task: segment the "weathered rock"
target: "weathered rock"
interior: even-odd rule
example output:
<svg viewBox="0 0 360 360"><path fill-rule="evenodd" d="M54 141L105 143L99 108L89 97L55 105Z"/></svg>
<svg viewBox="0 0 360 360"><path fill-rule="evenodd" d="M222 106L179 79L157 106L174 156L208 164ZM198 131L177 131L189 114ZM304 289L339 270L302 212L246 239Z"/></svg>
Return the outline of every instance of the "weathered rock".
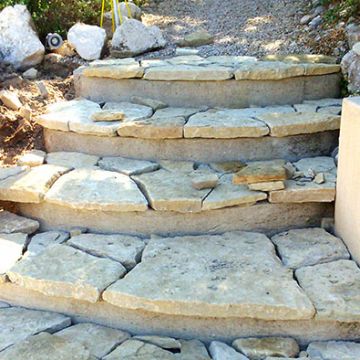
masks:
<svg viewBox="0 0 360 360"><path fill-rule="evenodd" d="M181 48L176 48L175 55L178 56L198 55L199 54L199 50L197 49L182 47L184 48L180 47Z"/></svg>
<svg viewBox="0 0 360 360"><path fill-rule="evenodd" d="M10 306L8 303L0 301L0 309L11 307Z"/></svg>
<svg viewBox="0 0 360 360"><path fill-rule="evenodd" d="M39 311L16 307L9 308L0 309L0 321L1 325L0 330L0 352L8 347L24 340L28 337L36 334L40 332L45 331L52 333L60 330L70 325L71 323L71 319L63 315L50 312ZM23 357L23 359L28 359L28 357ZM16 358L10 358L13 360Z"/></svg>
<svg viewBox="0 0 360 360"><path fill-rule="evenodd" d="M103 157L99 162L99 167L103 169L103 170L119 172L129 176L142 174L143 173L151 172L159 169L160 165L154 162L143 160L132 159L120 157Z"/></svg>
<svg viewBox="0 0 360 360"><path fill-rule="evenodd" d="M130 57L152 50L164 47L166 42L159 28L155 26L146 26L136 19L126 19L116 30L112 39L112 47L120 57Z"/></svg>
<svg viewBox="0 0 360 360"><path fill-rule="evenodd" d="M317 311L316 318L323 319L349 322L358 321L360 317L360 271L355 262L348 260L338 260L338 261L300 268L296 270L295 275L300 285L304 290L312 301Z"/></svg>
<svg viewBox="0 0 360 360"><path fill-rule="evenodd" d="M187 35L181 40L176 43L180 46L185 47L196 47L206 45L213 43L214 39L215 38L204 29L200 29Z"/></svg>
<svg viewBox="0 0 360 360"><path fill-rule="evenodd" d="M213 360L248 360L248 358L234 350L233 348L229 346L224 343L217 341L212 341L209 347L210 356L211 355Z"/></svg>
<svg viewBox="0 0 360 360"><path fill-rule="evenodd" d="M305 75L308 76L313 76L330 74L337 73L341 71L341 66L338 64L317 64L309 63L307 64L303 64L303 65L305 69Z"/></svg>
<svg viewBox="0 0 360 360"><path fill-rule="evenodd" d="M286 269L275 255L274 245L264 235L256 233L234 232L221 235L209 235L151 239L144 252L140 263L124 278L111 285L103 294L103 299L111 304L131 309L139 309L173 315L208 317L210 313L213 317L229 317L236 316L272 320L308 319L313 317L314 309L310 301L292 278L292 272Z"/></svg>
<svg viewBox="0 0 360 360"><path fill-rule="evenodd" d="M326 173L336 168L336 166L333 157L320 156L319 157L307 158L302 159L294 163L294 164L298 170L304 172L302 173L306 173L310 170L313 170L316 174L319 173Z"/></svg>
<svg viewBox="0 0 360 360"><path fill-rule="evenodd" d="M21 166L30 166L30 167L42 165L44 162L46 154L44 151L40 150L31 150L26 152L18 159L17 164Z"/></svg>
<svg viewBox="0 0 360 360"><path fill-rule="evenodd" d="M257 58L253 56L230 56L226 55L222 56L217 55L215 56L210 56L205 59L209 62L220 65L229 66L236 66L239 64L246 62L253 62L257 61Z"/></svg>
<svg viewBox="0 0 360 360"><path fill-rule="evenodd" d="M244 338L238 339L233 342L233 346L236 350L240 351L247 356L252 360L259 360L263 359L268 356L293 357L297 356L299 352L299 347L297 343L294 339L285 337L265 337L263 338Z"/></svg>
<svg viewBox="0 0 360 360"><path fill-rule="evenodd" d="M360 344L355 342L339 341L330 341L328 342L314 342L309 344L307 351L312 360L357 360L360 356Z"/></svg>
<svg viewBox="0 0 360 360"><path fill-rule="evenodd" d="M189 108L183 107L185 108L175 107L168 107L166 108L160 109L155 112L153 116L153 118L160 119L173 118L182 117L188 120L190 116L198 112L200 110L196 108Z"/></svg>
<svg viewBox="0 0 360 360"><path fill-rule="evenodd" d="M15 110L17 110L21 108L22 106L22 104L19 98L16 93L8 90L2 90L0 93L0 99L3 104L10 109Z"/></svg>
<svg viewBox="0 0 360 360"><path fill-rule="evenodd" d="M179 173L180 172L189 173L193 171L194 171L195 166L194 162L190 161L179 161L165 160L161 160L160 159L159 164L162 168L167 170L171 172L175 172Z"/></svg>
<svg viewBox="0 0 360 360"><path fill-rule="evenodd" d="M349 259L350 256L345 246L341 240L320 228L311 228L307 229L298 229L292 230L276 235L271 239L277 247L278 252L285 266L292 268L296 268L343 259Z"/></svg>
<svg viewBox="0 0 360 360"><path fill-rule="evenodd" d="M77 169L61 177L54 185L46 195L46 199L48 202L72 208L92 210L115 211L143 211L147 210L147 202L143 195L132 180L127 176L119 173L100 170L95 170L87 168Z"/></svg>
<svg viewBox="0 0 360 360"><path fill-rule="evenodd" d="M30 234L34 233L38 229L40 225L38 221L19 216L15 214L8 212L9 211L0 210L0 233L6 234L17 233L21 233Z"/></svg>
<svg viewBox="0 0 360 360"><path fill-rule="evenodd" d="M336 57L318 54L292 54L288 55L274 54L270 54L272 55L267 55L262 58L262 60L269 61L277 61L293 63L311 63L332 64L336 64L337 60Z"/></svg>
<svg viewBox="0 0 360 360"><path fill-rule="evenodd" d="M351 50L344 56L341 62L342 71L345 77L348 81L348 90L351 92L358 92L360 89L360 75L359 77L360 69L360 55L358 55L355 51Z"/></svg>
<svg viewBox="0 0 360 360"><path fill-rule="evenodd" d="M166 106L168 105L163 102L155 99L141 97L137 96L132 96L130 101L136 104L142 105L150 107L155 111L161 109L168 107Z"/></svg>
<svg viewBox="0 0 360 360"><path fill-rule="evenodd" d="M117 79L140 78L144 75L144 69L138 65L140 64L134 61L133 63L127 64L115 63L107 65L106 64L102 64L86 67L82 71L82 75L89 77L96 77Z"/></svg>
<svg viewBox="0 0 360 360"><path fill-rule="evenodd" d="M68 341L75 341L85 346L90 352L90 354L99 359L105 356L117 346L129 339L130 335L123 331L90 323L80 323L62 330L62 331L56 333L56 336Z"/></svg>
<svg viewBox="0 0 360 360"><path fill-rule="evenodd" d="M190 340L186 341L184 340L180 340L181 344L181 351L179 354L175 354L175 358L179 360L211 360L209 356L206 348L204 344L198 340Z"/></svg>
<svg viewBox="0 0 360 360"><path fill-rule="evenodd" d="M140 260L142 252L145 247L145 242L139 238L127 235L112 235L83 234L73 237L66 243L95 256L105 258L120 262L125 267L129 269L133 268Z"/></svg>
<svg viewBox="0 0 360 360"><path fill-rule="evenodd" d="M18 233L12 234L0 234L0 274L4 274L20 259L27 244L28 238L28 234Z"/></svg>
<svg viewBox="0 0 360 360"><path fill-rule="evenodd" d="M315 174L317 175L315 176L313 181L318 184L322 184L326 181L324 173L317 173L319 174Z"/></svg>
<svg viewBox="0 0 360 360"><path fill-rule="evenodd" d="M118 102L120 103L113 102L109 102L104 105L103 110L108 110L122 112L124 113L124 120L120 123L119 127L123 126L129 122L138 121L149 118L153 113L152 108L127 102Z"/></svg>
<svg viewBox="0 0 360 360"><path fill-rule="evenodd" d="M91 115L91 119L94 121L120 121L124 119L125 118L125 114L122 112L121 112L114 110L103 110L96 112Z"/></svg>
<svg viewBox="0 0 360 360"><path fill-rule="evenodd" d="M92 155L82 153L72 152L55 152L51 153L47 153L46 162L49 164L66 167L67 168L84 168L93 167L97 165L99 157Z"/></svg>
<svg viewBox="0 0 360 360"><path fill-rule="evenodd" d="M318 107L335 106L342 106L343 99L341 98L322 98L324 99L312 100L304 100L304 104L317 105Z"/></svg>
<svg viewBox="0 0 360 360"><path fill-rule="evenodd" d="M106 31L98 26L93 25L89 25L81 23L77 23L70 28L68 32L67 37L69 44L74 47L76 51L83 59L88 60L92 60L99 59L101 55L106 39Z"/></svg>
<svg viewBox="0 0 360 360"><path fill-rule="evenodd" d="M267 135L269 131L268 127L262 122L251 117L247 116L243 116L241 110L225 109L227 110L217 110L213 109L205 112L201 112L191 116L184 128L184 138L227 138L250 137L261 137Z"/></svg>
<svg viewBox="0 0 360 360"><path fill-rule="evenodd" d="M34 80L38 77L38 73L37 69L33 68L31 68L29 69L24 72L23 72L22 76L26 79L30 80Z"/></svg>
<svg viewBox="0 0 360 360"><path fill-rule="evenodd" d="M29 168L25 166L0 166L0 180L6 179L6 178L25 172Z"/></svg>
<svg viewBox="0 0 360 360"><path fill-rule="evenodd" d="M91 360L90 352L86 348L86 347L78 342L65 340L59 337L44 332L40 334L32 336L17 344L5 350L1 354L1 359L5 360L24 359L49 360L66 360L70 359L77 360Z"/></svg>
<svg viewBox="0 0 360 360"><path fill-rule="evenodd" d="M211 168L218 172L225 173L236 173L248 165L244 162L240 161L228 161L226 162L221 162L211 163L209 164Z"/></svg>
<svg viewBox="0 0 360 360"><path fill-rule="evenodd" d="M22 287L40 292L47 296L55 296L82 300L94 303L98 301L103 290L126 273L125 269L120 263L107 259L98 258L73 248L65 245L57 244L47 248L42 252L34 256L27 257L19 262L8 271L8 275L11 281Z"/></svg>
<svg viewBox="0 0 360 360"><path fill-rule="evenodd" d="M13 65L17 68L29 68L38 64L42 61L44 55L45 49L34 30L31 15L25 5L16 5L13 7L9 6L0 12L0 52L1 54L0 59Z"/></svg>
<svg viewBox="0 0 360 360"><path fill-rule="evenodd" d="M12 176L0 181L0 199L3 200L17 202L34 203L38 203L42 201L46 193L58 178L68 170L63 167L52 165L41 165L14 176Z"/></svg>
<svg viewBox="0 0 360 360"><path fill-rule="evenodd" d="M47 231L49 232L40 233L33 236L30 243L27 247L27 251L26 255L35 255L41 252L47 248L47 247L52 245L64 243L70 236L70 234L66 232L62 231Z"/></svg>
<svg viewBox="0 0 360 360"><path fill-rule="evenodd" d="M267 182L253 183L248 185L249 189L255 191L270 191L281 190L285 188L285 185L283 181L273 181L271 182Z"/></svg>
<svg viewBox="0 0 360 360"><path fill-rule="evenodd" d="M199 190L206 189L210 189L214 188L218 185L219 179L218 175L214 173L207 171L209 172L200 171L196 171L192 174L193 178L192 181L192 185L195 189Z"/></svg>
<svg viewBox="0 0 360 360"><path fill-rule="evenodd" d="M207 65L211 63L206 59L200 56L196 55L187 55L185 56L178 56L171 58L167 60L167 63L173 65Z"/></svg>
<svg viewBox="0 0 360 360"><path fill-rule="evenodd" d="M160 347L164 349L169 349L176 350L181 349L181 343L180 341L170 337L160 336L156 336L149 335L145 336L135 336L134 339L147 343L151 343L152 344Z"/></svg>

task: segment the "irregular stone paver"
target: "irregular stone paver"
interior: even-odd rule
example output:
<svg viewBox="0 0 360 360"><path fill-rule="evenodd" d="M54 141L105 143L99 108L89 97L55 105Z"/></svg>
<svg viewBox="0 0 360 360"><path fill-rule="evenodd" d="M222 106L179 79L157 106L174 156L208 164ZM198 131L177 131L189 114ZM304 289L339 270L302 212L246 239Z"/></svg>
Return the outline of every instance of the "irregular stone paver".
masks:
<svg viewBox="0 0 360 360"><path fill-rule="evenodd" d="M1 180L5 179L11 176L18 175L16 174L22 173L28 169L28 167L26 166L0 166L0 180Z"/></svg>
<svg viewBox="0 0 360 360"><path fill-rule="evenodd" d="M107 259L98 258L73 248L69 246L58 244L49 247L37 255L28 257L18 262L7 274L12 282L27 289L38 291L48 296L56 296L68 298L72 298L92 302L98 301L102 291L108 286L126 273L125 269L120 263Z"/></svg>
<svg viewBox="0 0 360 360"><path fill-rule="evenodd" d="M0 200L29 203L38 203L42 201L46 193L49 189L60 176L65 173L68 169L63 167L52 165L42 165L31 168L27 171L14 176L12 176L0 181Z"/></svg>
<svg viewBox="0 0 360 360"><path fill-rule="evenodd" d="M142 97L136 96L132 96L131 98L131 102L137 104L146 106L151 107L154 111L168 107L166 106L168 105L163 102L156 99Z"/></svg>
<svg viewBox="0 0 360 360"><path fill-rule="evenodd" d="M212 341L209 347L210 356L211 355L213 360L248 360L248 358L234 350L233 348L229 346L224 343L217 341Z"/></svg>
<svg viewBox="0 0 360 360"><path fill-rule="evenodd" d="M108 102L104 105L103 110L112 110L119 111L124 113L124 119L122 122L130 121L141 120L145 119L149 117L153 114L153 111L151 107L136 104L128 102Z"/></svg>
<svg viewBox="0 0 360 360"><path fill-rule="evenodd" d="M119 172L129 176L134 175L138 175L144 173L151 172L159 169L160 165L154 162L142 160L133 159L121 157L103 157L99 162L99 167L105 170Z"/></svg>
<svg viewBox="0 0 360 360"><path fill-rule="evenodd" d="M269 134L269 129L263 122L241 114L241 110L228 109L224 110L217 110L213 109L206 112L202 112L191 116L184 128L184 138L228 138L251 137L261 137Z"/></svg>
<svg viewBox="0 0 360 360"><path fill-rule="evenodd" d="M165 118L171 118L182 117L186 119L186 120L192 115L198 112L200 110L197 108L189 108L183 107L185 108L177 107L168 107L163 109L157 110L154 114L152 118L158 118L156 119Z"/></svg>
<svg viewBox="0 0 360 360"><path fill-rule="evenodd" d="M207 61L213 63L221 65L226 66L238 65L239 63L248 62L253 62L257 61L257 58L253 56L231 56L223 55L225 56L218 55L220 56L211 56L206 58Z"/></svg>
<svg viewBox="0 0 360 360"><path fill-rule="evenodd" d="M161 167L162 168L167 170L171 172L182 172L189 173L194 171L195 164L193 162L189 161L180 161L164 160L160 160L159 163Z"/></svg>
<svg viewBox="0 0 360 360"><path fill-rule="evenodd" d="M12 234L0 234L0 274L2 274L9 270L21 257L26 246L28 239L28 235L21 233L16 233Z"/></svg>
<svg viewBox="0 0 360 360"><path fill-rule="evenodd" d="M83 345L78 342L65 340L59 337L46 333L42 333L28 338L22 342L14 345L11 347L3 351L0 355L1 360L18 360L25 359L48 360L66 360L70 359L75 360L92 360L89 350Z"/></svg>
<svg viewBox="0 0 360 360"><path fill-rule="evenodd" d="M120 262L125 267L129 269L133 268L137 263L140 260L141 254L145 246L145 242L138 237L126 235L112 235L90 234L83 234L73 237L66 243L95 256L108 258L112 260Z"/></svg>
<svg viewBox="0 0 360 360"><path fill-rule="evenodd" d="M170 337L158 336L154 336L148 335L150 336L135 336L134 339L139 340L143 342L150 343L154 345L158 346L164 349L181 349L181 343L180 341Z"/></svg>
<svg viewBox="0 0 360 360"><path fill-rule="evenodd" d="M99 156L90 155L82 153L74 152L54 152L52 153L48 153L46 160L47 163L50 164L67 167L68 168L77 168L92 167L98 164Z"/></svg>
<svg viewBox="0 0 360 360"><path fill-rule="evenodd" d="M261 191L270 191L281 190L285 188L285 185L283 181L274 181L270 182L266 182L254 183L248 185L248 186L250 190Z"/></svg>
<svg viewBox="0 0 360 360"><path fill-rule="evenodd" d="M209 356L206 348L204 344L198 340L180 340L181 344L181 351L179 354L175 354L175 358L179 360L211 360Z"/></svg>
<svg viewBox="0 0 360 360"><path fill-rule="evenodd" d="M295 109L290 105L271 105L273 106L257 107L253 107L240 109L236 109L237 113L242 116L257 117L261 115L267 114L278 113L280 114L293 113L295 112Z"/></svg>
<svg viewBox="0 0 360 360"><path fill-rule="evenodd" d="M288 54L284 55L278 54L270 54L272 55L267 55L262 58L262 60L269 61L279 61L293 63L310 63L331 64L336 64L337 60L336 57L318 54Z"/></svg>
<svg viewBox="0 0 360 360"><path fill-rule="evenodd" d="M61 331L56 333L56 336L68 341L75 341L85 346L90 352L89 353L97 358L101 358L105 356L113 350L117 346L129 339L130 335L123 331L90 323L82 323L66 328Z"/></svg>
<svg viewBox="0 0 360 360"><path fill-rule="evenodd" d="M342 110L341 106L329 106L327 107L322 107L317 110L318 113L324 113L336 115L340 115Z"/></svg>
<svg viewBox="0 0 360 360"><path fill-rule="evenodd" d="M4 210L0 210L0 233L8 234L13 233L23 233L30 234L34 233L38 229L40 225L38 221L19 216Z"/></svg>
<svg viewBox="0 0 360 360"><path fill-rule="evenodd" d="M195 189L199 190L206 189L210 189L214 188L218 185L219 179L218 175L212 171L210 170L211 171L196 170L190 175L194 178L192 178L192 185Z"/></svg>
<svg viewBox="0 0 360 360"><path fill-rule="evenodd" d="M103 294L103 299L114 305L131 309L141 309L161 313L176 315L208 317L226 317L237 316L271 320L310 319L314 314L314 309L310 301L294 280L291 272L283 266L275 254L274 246L266 236L257 233L235 232L221 235L206 235L151 239L144 251L141 262L124 278L111 285Z"/></svg>
<svg viewBox="0 0 360 360"><path fill-rule="evenodd" d="M249 163L242 169L233 176L233 184L247 184L264 182L279 181L286 180L287 176L285 168L284 169L285 161L283 160L272 160L268 161L257 161Z"/></svg>
<svg viewBox="0 0 360 360"><path fill-rule="evenodd" d="M307 351L312 360L356 360L360 358L360 343L341 341L330 341L328 342L314 342L308 345Z"/></svg>
<svg viewBox="0 0 360 360"><path fill-rule="evenodd" d="M324 107L327 106L342 106L343 99L341 98L325 98L327 99L311 100L305 100L304 103L307 104L315 104L318 106Z"/></svg>
<svg viewBox="0 0 360 360"><path fill-rule="evenodd" d="M349 259L350 256L343 242L338 238L330 234L323 229L319 228L309 228L307 229L295 229L276 235L271 239L277 247L278 252L285 266L292 268L297 268L342 259Z"/></svg>
<svg viewBox="0 0 360 360"><path fill-rule="evenodd" d="M49 232L40 233L33 236L30 243L27 247L27 251L26 255L35 255L41 252L51 245L60 244L64 242L69 238L70 234L64 231L47 231Z"/></svg>
<svg viewBox="0 0 360 360"><path fill-rule="evenodd" d="M54 185L46 195L46 199L48 202L68 207L80 209L110 211L143 211L147 210L147 201L134 182L127 176L123 174L101 170L85 169L76 169L61 177Z"/></svg>
<svg viewBox="0 0 360 360"><path fill-rule="evenodd" d="M268 356L293 357L297 356L300 350L298 345L296 341L292 338L280 337L266 337L262 338L244 338L238 339L233 342L233 347L247 356L252 360L261 360Z"/></svg>
<svg viewBox="0 0 360 360"><path fill-rule="evenodd" d="M214 65L207 66L201 67L202 66L184 65L168 65L164 66L158 66L149 68L145 70L145 74L143 78L147 80L181 81L212 81L227 80L233 78L233 70L227 67Z"/></svg>
<svg viewBox="0 0 360 360"><path fill-rule="evenodd" d="M320 157L306 158L302 159L294 163L294 164L297 169L297 170L301 171L305 174L307 174L310 169L316 173L327 172L329 172L337 167L336 166L336 165L333 158L331 157L319 156Z"/></svg>
<svg viewBox="0 0 360 360"><path fill-rule="evenodd" d="M40 150L30 150L25 153L18 158L17 164L21 166L38 166L43 164L45 159L46 154L44 151Z"/></svg>
<svg viewBox="0 0 360 360"><path fill-rule="evenodd" d="M170 352L163 349L152 344L142 342L138 340L127 340L108 355L104 357L104 360L117 360L121 359L132 360L152 360L156 359L167 360L175 360L174 355Z"/></svg>
<svg viewBox="0 0 360 360"><path fill-rule="evenodd" d="M190 174L178 172L172 172L161 169L155 172L143 174L135 177L134 178L146 196L151 206L154 210L184 212L197 212L201 211L202 199L209 193L210 189L201 190L197 190L192 187L192 178Z"/></svg>
<svg viewBox="0 0 360 360"><path fill-rule="evenodd" d="M316 318L321 319L334 320L348 322L359 321L360 317L360 271L355 262L348 260L338 260L338 261L300 268L295 271L296 277L300 285L311 299L314 304L317 311Z"/></svg>
<svg viewBox="0 0 360 360"><path fill-rule="evenodd" d="M30 310L23 308L12 307L0 309L0 351L18 342L20 342L29 336L36 334L43 331L51 332L52 333L60 330L70 325L71 323L71 319L63 315L50 312Z"/></svg>
<svg viewBox="0 0 360 360"><path fill-rule="evenodd" d="M324 75L328 74L337 73L341 71L341 66L338 64L326 64L306 63L308 64L303 64L303 65L305 69L305 75L309 76L320 75Z"/></svg>
<svg viewBox="0 0 360 360"><path fill-rule="evenodd" d="M178 56L168 59L167 60L168 63L172 65L206 65L211 63L206 59L200 56L196 55L184 55L182 56Z"/></svg>
<svg viewBox="0 0 360 360"><path fill-rule="evenodd" d="M279 137L283 137L300 134L307 134L332 130L338 130L340 127L340 116L324 113L295 112L297 113L281 114L276 113L270 114L266 114L258 116L258 119L266 123L270 130L270 136Z"/></svg>
<svg viewBox="0 0 360 360"><path fill-rule="evenodd" d="M212 190L210 194L204 199L202 207L203 210L209 210L216 209L233 206L256 203L258 201L264 200L267 198L267 194L263 192L253 191L249 190L247 186L243 185L234 185L231 180L231 176L225 174L220 180L219 184L216 188Z"/></svg>
<svg viewBox="0 0 360 360"><path fill-rule="evenodd" d="M115 65L93 66L85 67L82 71L82 75L89 77L97 77L117 79L140 78L144 75L144 69L139 66L138 62L131 64Z"/></svg>
<svg viewBox="0 0 360 360"><path fill-rule="evenodd" d="M240 161L228 161L226 162L222 162L210 163L209 166L213 169L218 172L225 173L236 173L248 165L244 162Z"/></svg>

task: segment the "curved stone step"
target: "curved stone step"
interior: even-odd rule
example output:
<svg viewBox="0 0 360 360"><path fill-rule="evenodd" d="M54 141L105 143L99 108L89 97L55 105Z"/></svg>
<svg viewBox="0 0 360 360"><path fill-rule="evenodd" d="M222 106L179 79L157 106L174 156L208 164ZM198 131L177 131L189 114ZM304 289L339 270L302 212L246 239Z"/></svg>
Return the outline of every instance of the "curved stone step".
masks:
<svg viewBox="0 0 360 360"><path fill-rule="evenodd" d="M158 99L172 106L199 106L206 104L210 106L235 107L247 107L253 105L261 106L275 104L286 104L300 102L304 100L339 96L340 66L336 64L311 63L306 60L302 63L293 63L277 61L258 61L244 57L213 57L206 59L196 56L180 56L171 59L159 60L146 60L139 62L133 59L116 59L96 61L87 67L82 67L75 71L75 83L77 95L97 101L129 101L132 96L140 96L151 97L155 94Z"/></svg>

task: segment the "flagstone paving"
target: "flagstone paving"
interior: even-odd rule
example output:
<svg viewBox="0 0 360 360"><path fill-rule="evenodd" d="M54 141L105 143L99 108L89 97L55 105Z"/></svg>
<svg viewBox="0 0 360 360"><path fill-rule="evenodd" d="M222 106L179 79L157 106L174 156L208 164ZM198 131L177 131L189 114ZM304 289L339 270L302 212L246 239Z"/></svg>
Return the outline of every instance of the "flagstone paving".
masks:
<svg viewBox="0 0 360 360"><path fill-rule="evenodd" d="M10 234L11 233L22 233L31 234L35 232L40 226L38 221L37 221L20 216L4 210L0 210L0 233Z"/></svg>

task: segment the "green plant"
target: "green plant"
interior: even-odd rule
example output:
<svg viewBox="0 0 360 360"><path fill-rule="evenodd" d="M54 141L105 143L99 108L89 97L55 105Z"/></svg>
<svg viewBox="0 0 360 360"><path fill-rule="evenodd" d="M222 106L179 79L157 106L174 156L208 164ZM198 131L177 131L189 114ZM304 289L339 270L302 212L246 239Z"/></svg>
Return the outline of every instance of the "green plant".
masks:
<svg viewBox="0 0 360 360"><path fill-rule="evenodd" d="M341 20L346 20L353 16L355 17L359 16L360 8L360 0L321 0L321 5L328 7L324 14L324 20L326 24L331 25Z"/></svg>

